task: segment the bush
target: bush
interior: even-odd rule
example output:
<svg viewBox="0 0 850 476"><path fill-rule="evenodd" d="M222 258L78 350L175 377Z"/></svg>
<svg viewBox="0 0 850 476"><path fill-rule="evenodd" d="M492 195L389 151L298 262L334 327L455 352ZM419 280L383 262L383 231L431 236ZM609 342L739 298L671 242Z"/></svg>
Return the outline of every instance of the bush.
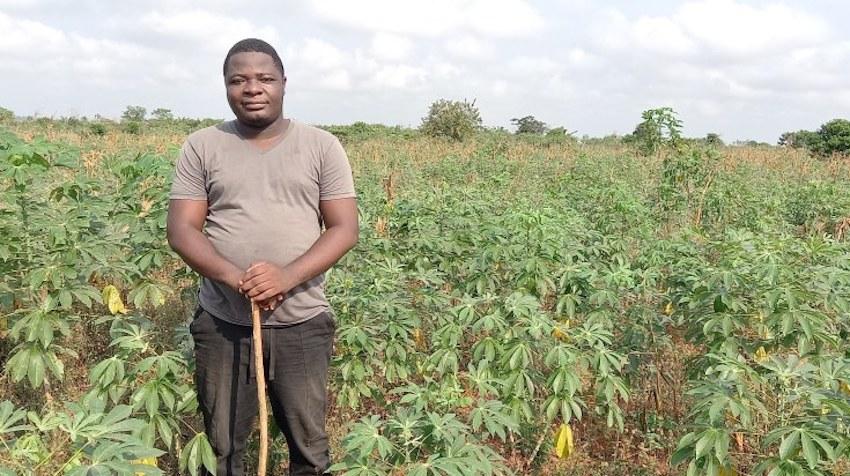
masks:
<svg viewBox="0 0 850 476"><path fill-rule="evenodd" d="M463 140L471 136L481 129L482 123L479 111L475 105L475 101L456 101L441 99L431 104L427 116L423 118L420 128L422 133L435 137L446 137L458 141Z"/></svg>
<svg viewBox="0 0 850 476"><path fill-rule="evenodd" d="M720 147L724 145L724 143L719 134L715 133L708 133L703 141L709 146L714 147Z"/></svg>
<svg viewBox="0 0 850 476"><path fill-rule="evenodd" d="M641 154L647 156L655 153L664 146L674 146L681 141L681 135L682 121L677 118L677 114L670 106L643 111L642 116L643 122L637 125L634 132L627 138L628 142L636 144Z"/></svg>
<svg viewBox="0 0 850 476"><path fill-rule="evenodd" d="M146 108L139 106L127 106L121 117L122 121L133 122L139 122L144 121L147 112Z"/></svg>
<svg viewBox="0 0 850 476"><path fill-rule="evenodd" d="M850 121L843 119L835 119L822 125L818 132L820 138L820 142L817 151L823 155L831 155L835 153L850 153Z"/></svg>
<svg viewBox="0 0 850 476"><path fill-rule="evenodd" d="M97 136L102 136L106 134L107 128L105 124L101 122L94 122L89 124L89 129L91 133Z"/></svg>
<svg viewBox="0 0 850 476"><path fill-rule="evenodd" d="M821 144L822 140L821 135L817 132L805 130L800 130L795 132L786 132L781 135L778 142L780 146L795 148L804 148L810 151L817 151L821 149Z"/></svg>
<svg viewBox="0 0 850 476"><path fill-rule="evenodd" d="M516 134L534 134L541 135L547 132L547 127L545 123L537 119L532 114L524 117L511 119L511 123L517 127Z"/></svg>
<svg viewBox="0 0 850 476"><path fill-rule="evenodd" d="M14 115L13 111L10 110L2 107L0 107L0 124L11 123L14 119Z"/></svg>
<svg viewBox="0 0 850 476"><path fill-rule="evenodd" d="M126 121L122 123L122 130L127 133L137 135L141 133L142 127L142 123L138 121Z"/></svg>

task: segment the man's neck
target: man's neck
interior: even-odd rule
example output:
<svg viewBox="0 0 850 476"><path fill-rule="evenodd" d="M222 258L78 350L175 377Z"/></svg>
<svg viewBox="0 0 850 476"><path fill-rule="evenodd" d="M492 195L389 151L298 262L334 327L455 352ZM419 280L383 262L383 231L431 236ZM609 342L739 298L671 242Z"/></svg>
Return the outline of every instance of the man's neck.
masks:
<svg viewBox="0 0 850 476"><path fill-rule="evenodd" d="M284 118L281 114L275 121L264 127L260 128L247 125L237 120L236 125L240 134L248 140L260 142L276 138L285 132L290 123L290 119Z"/></svg>

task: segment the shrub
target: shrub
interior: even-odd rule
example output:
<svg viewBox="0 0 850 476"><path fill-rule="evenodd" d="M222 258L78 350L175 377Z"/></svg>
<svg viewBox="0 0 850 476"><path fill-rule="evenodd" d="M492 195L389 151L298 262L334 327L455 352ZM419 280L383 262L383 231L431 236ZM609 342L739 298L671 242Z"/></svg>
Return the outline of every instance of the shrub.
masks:
<svg viewBox="0 0 850 476"><path fill-rule="evenodd" d="M661 108L647 110L642 113L642 122L636 126L635 130L628 138L628 142L635 143L642 154L647 156L655 153L661 148L667 146L675 146L681 139L681 133L682 121L677 118L677 114L671 107L665 107Z"/></svg>
<svg viewBox="0 0 850 476"><path fill-rule="evenodd" d="M822 125L818 132L820 138L820 142L817 151L823 155L830 155L836 153L850 153L850 121L843 119L835 119Z"/></svg>
<svg viewBox="0 0 850 476"><path fill-rule="evenodd" d="M445 137L455 140L463 140L475 134L483 126L479 111L475 105L475 101L456 101L441 99L431 104L427 115L422 120L420 129L424 134L436 137Z"/></svg>
<svg viewBox="0 0 850 476"><path fill-rule="evenodd" d="M127 106L121 117L122 121L135 122L139 122L144 121L147 112L146 108L139 106Z"/></svg>
<svg viewBox="0 0 850 476"><path fill-rule="evenodd" d="M89 129L91 133L98 136L102 136L106 134L107 130L106 125L101 122L94 122L89 125Z"/></svg>
<svg viewBox="0 0 850 476"><path fill-rule="evenodd" d="M537 119L533 115L529 115L524 117L511 119L511 123L517 127L516 134L536 134L541 135L547 132L547 127L544 122Z"/></svg>
<svg viewBox="0 0 850 476"><path fill-rule="evenodd" d="M0 107L0 124L9 123L13 121L14 119L14 115L13 111L10 110L2 107Z"/></svg>

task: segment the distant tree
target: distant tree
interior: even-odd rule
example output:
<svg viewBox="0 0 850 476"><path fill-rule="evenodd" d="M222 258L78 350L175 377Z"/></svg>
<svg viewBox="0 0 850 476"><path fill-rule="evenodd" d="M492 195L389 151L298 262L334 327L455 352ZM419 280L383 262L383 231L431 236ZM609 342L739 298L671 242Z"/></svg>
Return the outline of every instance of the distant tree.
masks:
<svg viewBox="0 0 850 476"><path fill-rule="evenodd" d="M102 122L93 122L89 124L89 129L91 133L98 136L102 136L106 134L107 130L106 125Z"/></svg>
<svg viewBox="0 0 850 476"><path fill-rule="evenodd" d="M0 124L2 124L9 123L13 121L15 116L14 115L13 111L10 110L2 107L0 107Z"/></svg>
<svg viewBox="0 0 850 476"><path fill-rule="evenodd" d="M160 121L168 121L173 120L174 117L170 109L162 108L155 108L151 113L153 119Z"/></svg>
<svg viewBox="0 0 850 476"><path fill-rule="evenodd" d="M802 148L806 149L812 152L821 153L823 138L819 132L804 130L800 130L798 131L791 131L783 133L778 140L778 144L782 146L789 147L797 149Z"/></svg>
<svg viewBox="0 0 850 476"><path fill-rule="evenodd" d="M147 112L146 108L139 106L127 106L121 117L122 121L136 122L140 122L144 121Z"/></svg>
<svg viewBox="0 0 850 476"><path fill-rule="evenodd" d="M541 135L547 132L547 127L545 123L537 119L533 115L528 115L521 118L512 118L511 123L517 127L516 134L534 134Z"/></svg>
<svg viewBox="0 0 850 476"><path fill-rule="evenodd" d="M836 153L850 153L850 121L843 119L834 119L822 125L818 132L820 139L817 151L823 155L830 155Z"/></svg>
<svg viewBox="0 0 850 476"><path fill-rule="evenodd" d="M708 133L704 140L707 145L714 147L719 147L725 145L719 134L715 133Z"/></svg>
<svg viewBox="0 0 850 476"><path fill-rule="evenodd" d="M458 141L466 139L481 129L482 123L479 111L475 105L475 101L457 101L442 99L431 104L428 113L422 120L420 131L425 134L435 137L446 137Z"/></svg>
<svg viewBox="0 0 850 476"><path fill-rule="evenodd" d="M794 132L788 131L781 134L777 142L778 145L785 147L794 147L796 142L796 133Z"/></svg>
<svg viewBox="0 0 850 476"><path fill-rule="evenodd" d="M636 126L635 130L627 140L632 143L637 144L639 151L644 155L651 155L658 151L661 147L677 145L682 139L681 135L682 121L677 118L677 113L670 107L645 110L640 117L644 120Z"/></svg>
<svg viewBox="0 0 850 476"><path fill-rule="evenodd" d="M122 123L122 130L127 133L137 135L141 133L142 129L142 123L138 121L134 121L130 120L131 121L126 121Z"/></svg>

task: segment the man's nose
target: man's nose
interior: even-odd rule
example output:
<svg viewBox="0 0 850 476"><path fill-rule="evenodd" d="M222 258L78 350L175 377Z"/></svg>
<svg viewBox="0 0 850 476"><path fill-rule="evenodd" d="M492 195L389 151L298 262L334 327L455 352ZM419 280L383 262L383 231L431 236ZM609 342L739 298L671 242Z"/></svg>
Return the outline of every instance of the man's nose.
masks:
<svg viewBox="0 0 850 476"><path fill-rule="evenodd" d="M262 92L259 81L253 79L249 79L245 84L244 92L248 94L258 94Z"/></svg>

